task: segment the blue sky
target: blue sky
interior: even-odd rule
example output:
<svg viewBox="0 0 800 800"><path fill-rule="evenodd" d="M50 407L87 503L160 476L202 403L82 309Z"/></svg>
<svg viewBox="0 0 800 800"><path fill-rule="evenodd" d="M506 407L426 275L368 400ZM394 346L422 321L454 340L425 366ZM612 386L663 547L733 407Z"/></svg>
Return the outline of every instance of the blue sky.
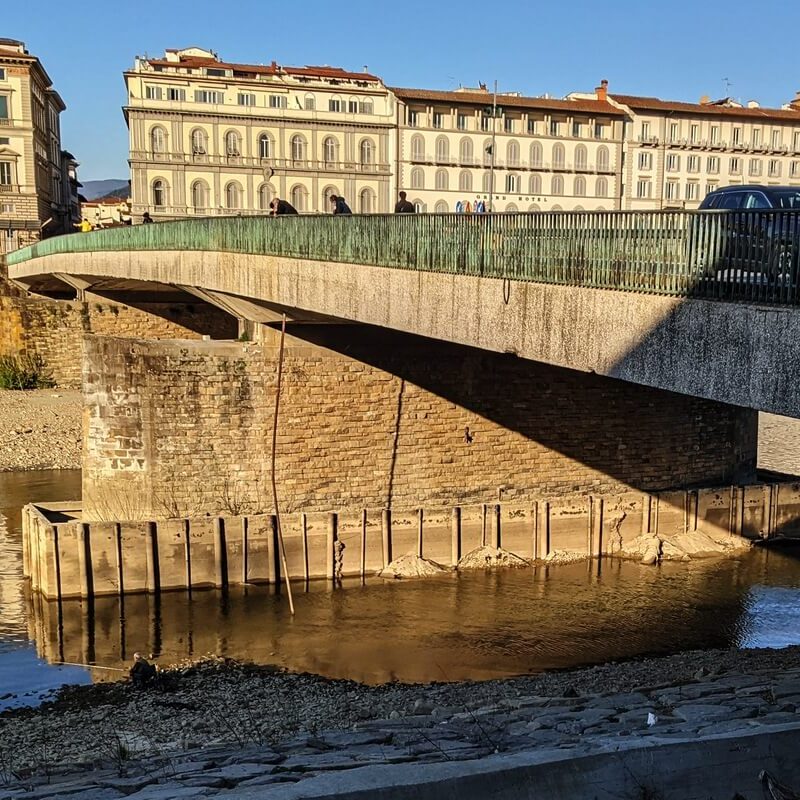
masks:
<svg viewBox="0 0 800 800"><path fill-rule="evenodd" d="M600 3L587 0L462 2L407 0L384 2L360 0L294 2L237 0L180 2L140 0L122 5L99 3L73 8L47 0L39 4L6 0L0 20L0 36L25 40L29 50L40 57L69 108L63 116L63 143L81 161L81 180L127 177L127 131L121 110L125 97L122 73L138 54L161 55L165 48L198 45L216 50L223 59L252 63L331 64L359 70L365 65L391 85L444 89L498 80L500 90L560 96L570 91L590 91L602 77L609 79L611 91L696 101L703 95L723 96L725 78L729 79L731 96L776 107L792 98L800 86L796 39L800 24L800 2L730 0L726 3L683 0L661 3L621 0Z"/></svg>

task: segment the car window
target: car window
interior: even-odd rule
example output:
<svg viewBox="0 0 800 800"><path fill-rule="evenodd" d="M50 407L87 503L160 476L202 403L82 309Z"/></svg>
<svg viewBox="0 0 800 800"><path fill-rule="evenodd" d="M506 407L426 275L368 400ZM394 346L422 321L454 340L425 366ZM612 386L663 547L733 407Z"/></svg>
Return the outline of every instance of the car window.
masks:
<svg viewBox="0 0 800 800"><path fill-rule="evenodd" d="M748 209L768 209L772 207L764 194L760 192L751 192L746 194L746 202L744 207Z"/></svg>
<svg viewBox="0 0 800 800"><path fill-rule="evenodd" d="M723 209L731 210L740 208L742 204L743 192L731 192L722 195L718 208Z"/></svg>
<svg viewBox="0 0 800 800"><path fill-rule="evenodd" d="M775 207L786 209L800 209L800 191L794 191L790 192L782 192L774 194L775 200Z"/></svg>
<svg viewBox="0 0 800 800"><path fill-rule="evenodd" d="M722 195L718 194L712 194L707 196L702 205L702 208L707 209L715 209L719 207L720 201Z"/></svg>

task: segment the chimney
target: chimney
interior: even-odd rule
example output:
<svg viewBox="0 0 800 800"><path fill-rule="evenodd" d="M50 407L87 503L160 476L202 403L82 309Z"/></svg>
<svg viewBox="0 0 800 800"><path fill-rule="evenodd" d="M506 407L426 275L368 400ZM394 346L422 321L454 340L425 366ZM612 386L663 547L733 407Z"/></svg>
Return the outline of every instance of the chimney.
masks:
<svg viewBox="0 0 800 800"><path fill-rule="evenodd" d="M604 79L600 81L600 86L596 87L595 91L597 100L601 102L607 102L608 94L608 80Z"/></svg>
<svg viewBox="0 0 800 800"><path fill-rule="evenodd" d="M700 105L709 105L711 102L709 95L702 95L699 101Z"/></svg>
<svg viewBox="0 0 800 800"><path fill-rule="evenodd" d="M791 100L789 104L792 109L796 110L800 110L800 91L797 91L793 100Z"/></svg>

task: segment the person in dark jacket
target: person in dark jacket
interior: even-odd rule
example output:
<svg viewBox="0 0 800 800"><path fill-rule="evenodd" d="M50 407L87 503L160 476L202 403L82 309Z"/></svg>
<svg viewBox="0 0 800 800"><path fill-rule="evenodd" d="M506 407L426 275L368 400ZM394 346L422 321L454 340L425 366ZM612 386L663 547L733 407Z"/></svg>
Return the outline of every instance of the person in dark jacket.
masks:
<svg viewBox="0 0 800 800"><path fill-rule="evenodd" d="M134 686L141 687L149 685L156 679L157 673L157 668L146 660L139 652L134 653L134 663L130 670L130 677Z"/></svg>
<svg viewBox="0 0 800 800"><path fill-rule="evenodd" d="M333 203L333 214L351 214L353 213L348 205L346 200L340 195L331 194L331 203Z"/></svg>
<svg viewBox="0 0 800 800"><path fill-rule="evenodd" d="M342 196L331 195L330 200L334 204L333 211L334 215L352 214L352 211Z"/></svg>
<svg viewBox="0 0 800 800"><path fill-rule="evenodd" d="M298 212L289 202L275 197L270 203L271 212L273 216L284 215L298 214Z"/></svg>
<svg viewBox="0 0 800 800"><path fill-rule="evenodd" d="M399 191L399 200L396 204L394 209L395 213L415 213L415 207L411 202L407 200L407 195L405 191Z"/></svg>

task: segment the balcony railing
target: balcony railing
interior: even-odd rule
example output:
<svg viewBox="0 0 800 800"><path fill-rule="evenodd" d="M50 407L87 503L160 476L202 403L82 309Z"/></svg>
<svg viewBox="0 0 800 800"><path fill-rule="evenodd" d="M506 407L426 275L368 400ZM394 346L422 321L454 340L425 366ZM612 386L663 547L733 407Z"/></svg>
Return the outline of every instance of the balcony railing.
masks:
<svg viewBox="0 0 800 800"><path fill-rule="evenodd" d="M216 251L305 259L641 292L676 296L800 306L800 211L712 212L670 211L666 212L544 212L501 214L310 215L275 217L206 218L120 228L48 239L10 254L9 265L56 253L156 251Z"/></svg>
<svg viewBox="0 0 800 800"><path fill-rule="evenodd" d="M285 170L308 170L330 172L388 174L391 166L384 163L362 163L357 161L321 160L273 158L262 158L249 156L200 153L161 153L149 151L131 151L131 160L170 164L185 164L256 168L271 168Z"/></svg>

